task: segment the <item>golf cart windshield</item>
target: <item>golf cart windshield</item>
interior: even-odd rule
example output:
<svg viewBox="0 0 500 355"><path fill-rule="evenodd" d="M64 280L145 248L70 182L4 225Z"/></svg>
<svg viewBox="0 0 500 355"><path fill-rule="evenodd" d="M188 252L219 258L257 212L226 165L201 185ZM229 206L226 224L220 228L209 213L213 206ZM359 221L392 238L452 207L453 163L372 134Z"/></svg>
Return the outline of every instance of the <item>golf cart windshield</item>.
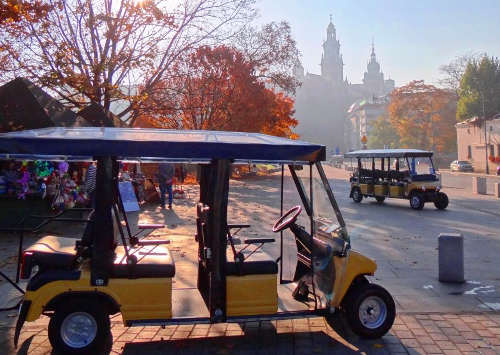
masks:
<svg viewBox="0 0 500 355"><path fill-rule="evenodd" d="M316 296L316 308L326 308L334 295L334 280L336 275L333 255L343 254L349 246L349 240L344 221L324 173L321 164L317 163L303 169L293 169L293 173L303 201L304 206L311 221L309 230L305 229L312 237L307 246L311 248L311 268L314 272L311 276Z"/></svg>
<svg viewBox="0 0 500 355"><path fill-rule="evenodd" d="M408 170L410 170L412 177L414 181L418 181L419 179L432 180L433 176L435 179L435 172L433 164L431 157L412 157L407 159L407 165Z"/></svg>

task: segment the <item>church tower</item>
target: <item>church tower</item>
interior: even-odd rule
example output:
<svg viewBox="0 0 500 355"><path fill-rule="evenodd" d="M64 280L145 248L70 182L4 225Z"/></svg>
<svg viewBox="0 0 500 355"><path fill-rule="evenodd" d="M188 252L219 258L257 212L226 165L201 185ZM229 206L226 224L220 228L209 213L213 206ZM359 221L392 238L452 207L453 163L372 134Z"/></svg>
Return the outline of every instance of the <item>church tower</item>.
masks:
<svg viewBox="0 0 500 355"><path fill-rule="evenodd" d="M385 94L384 85L384 74L380 70L380 65L377 60L374 47L373 38L372 40L372 50L370 60L367 65L367 70L364 74L363 84L365 93L370 96L381 96Z"/></svg>
<svg viewBox="0 0 500 355"><path fill-rule="evenodd" d="M336 31L335 27L332 22L332 17L330 14L330 22L327 28L327 37L323 44L323 53L321 61L321 75L328 81L337 84L341 84L343 80L343 61L342 56L340 53L340 43L336 36Z"/></svg>

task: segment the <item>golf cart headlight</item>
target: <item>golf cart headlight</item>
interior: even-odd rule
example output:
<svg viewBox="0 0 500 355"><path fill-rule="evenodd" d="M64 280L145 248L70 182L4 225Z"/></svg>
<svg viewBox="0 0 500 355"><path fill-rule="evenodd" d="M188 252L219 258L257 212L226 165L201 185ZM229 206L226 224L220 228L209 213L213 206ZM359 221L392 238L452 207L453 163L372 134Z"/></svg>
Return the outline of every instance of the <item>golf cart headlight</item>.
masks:
<svg viewBox="0 0 500 355"><path fill-rule="evenodd" d="M423 190L421 191L426 191L426 186L424 185L422 185L421 189Z"/></svg>
<svg viewBox="0 0 500 355"><path fill-rule="evenodd" d="M437 187L436 185L436 189L438 192L441 188L441 187L439 184Z"/></svg>

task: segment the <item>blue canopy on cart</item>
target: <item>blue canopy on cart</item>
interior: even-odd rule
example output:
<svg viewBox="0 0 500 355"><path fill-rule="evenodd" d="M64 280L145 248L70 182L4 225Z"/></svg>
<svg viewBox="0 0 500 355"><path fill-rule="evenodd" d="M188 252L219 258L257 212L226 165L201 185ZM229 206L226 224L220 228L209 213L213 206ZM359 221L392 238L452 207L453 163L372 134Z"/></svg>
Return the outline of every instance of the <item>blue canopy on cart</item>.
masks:
<svg viewBox="0 0 500 355"><path fill-rule="evenodd" d="M415 149L375 149L373 150L361 150L349 152L344 155L345 158L394 158L417 157L432 157L434 152Z"/></svg>
<svg viewBox="0 0 500 355"><path fill-rule="evenodd" d="M199 131L92 127L86 128L72 128L56 127L33 130L29 130L0 134L0 157L4 159L42 159L87 160L97 156L113 156L120 160L134 160L147 162L162 161L207 162L213 159L231 159L237 162L248 162L305 163L326 160L326 148L321 145L255 133L215 131Z"/></svg>

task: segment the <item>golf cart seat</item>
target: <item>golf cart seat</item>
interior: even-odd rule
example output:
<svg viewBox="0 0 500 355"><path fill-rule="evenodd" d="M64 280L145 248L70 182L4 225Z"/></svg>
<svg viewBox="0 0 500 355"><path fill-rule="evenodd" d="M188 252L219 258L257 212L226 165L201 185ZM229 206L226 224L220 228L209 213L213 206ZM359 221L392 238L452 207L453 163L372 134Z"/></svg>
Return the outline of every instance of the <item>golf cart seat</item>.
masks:
<svg viewBox="0 0 500 355"><path fill-rule="evenodd" d="M117 245L114 251L114 258L111 273L111 278L173 278L175 275L175 266L173 258L170 251L167 247L153 243L144 245L140 244L133 245L125 244L125 240L122 236L121 222L117 214L118 206L115 206L112 212L113 226L115 241L122 240L124 245Z"/></svg>
<svg viewBox="0 0 500 355"><path fill-rule="evenodd" d="M26 249L23 254L25 261L29 256L31 266L38 266L42 268L49 266L54 269L72 269L76 267L78 258L77 255L77 249L75 246L75 240L71 238L58 237L52 236L45 236Z"/></svg>
<svg viewBox="0 0 500 355"><path fill-rule="evenodd" d="M115 250L115 258L111 273L112 278L173 278L175 275L175 263L170 251L167 247L155 245L147 245L133 247L128 249L129 254L136 262L132 265L127 265L127 257L125 251L124 246L118 246Z"/></svg>
<svg viewBox="0 0 500 355"><path fill-rule="evenodd" d="M24 250L22 258L23 258L21 277L24 279L30 278L32 268L37 265L40 269L63 270L71 270L76 269L83 260L88 257L92 242L92 230L94 215L94 210L89 215L81 240L77 239L64 237L48 236L43 237L29 247Z"/></svg>
<svg viewBox="0 0 500 355"><path fill-rule="evenodd" d="M226 264L226 274L229 276L259 275L264 274L278 274L278 266L275 260L268 254L262 251L256 252L252 254L250 259L247 259L241 262L229 261L233 256L232 252L228 249L228 260Z"/></svg>

